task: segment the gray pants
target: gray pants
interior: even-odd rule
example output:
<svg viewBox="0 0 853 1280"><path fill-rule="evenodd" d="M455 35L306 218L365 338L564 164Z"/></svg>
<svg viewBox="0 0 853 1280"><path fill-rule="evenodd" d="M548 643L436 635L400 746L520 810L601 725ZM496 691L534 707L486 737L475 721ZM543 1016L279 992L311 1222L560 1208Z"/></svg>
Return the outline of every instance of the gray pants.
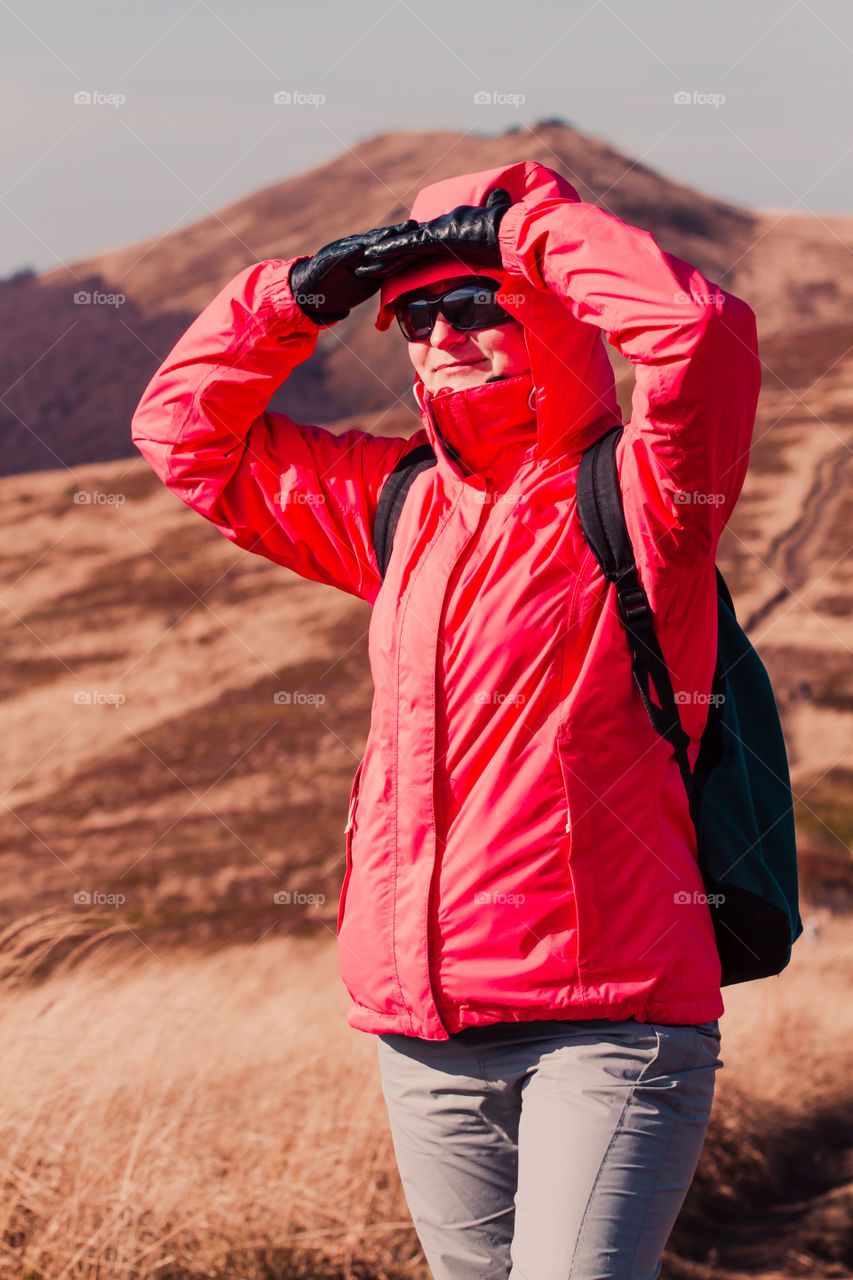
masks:
<svg viewBox="0 0 853 1280"><path fill-rule="evenodd" d="M442 1042L396 1034L376 1036L381 1078L397 1163L413 1222L435 1280L653 1280L661 1270L661 1255L695 1172L711 1112L720 1041L718 1021L680 1026L589 1018L570 1022L546 1021L469 1029Z"/></svg>

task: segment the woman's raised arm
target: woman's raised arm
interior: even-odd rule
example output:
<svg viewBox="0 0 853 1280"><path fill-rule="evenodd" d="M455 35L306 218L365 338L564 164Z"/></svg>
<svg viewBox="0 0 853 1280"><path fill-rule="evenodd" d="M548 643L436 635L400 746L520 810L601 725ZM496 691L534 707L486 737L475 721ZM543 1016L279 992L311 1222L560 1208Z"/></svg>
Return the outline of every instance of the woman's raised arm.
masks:
<svg viewBox="0 0 853 1280"><path fill-rule="evenodd" d="M414 445L406 438L382 438L354 429L338 435L319 426L299 425L283 414L266 411L275 389L315 350L319 328L296 304L289 281L295 260L267 260L244 269L225 286L185 332L150 381L131 421L132 440L169 489L239 546L262 555L303 575L373 601L381 585L372 545L372 524L379 492L398 459Z"/></svg>
<svg viewBox="0 0 853 1280"><path fill-rule="evenodd" d="M626 460L630 457L628 483L645 495L643 516L648 526L639 531L661 550L688 564L713 557L721 531L735 504L745 478L761 379L755 316L747 303L707 280L696 267L663 251L652 235L591 204L561 199L516 202L502 218L499 237L505 268L558 295L575 318L604 330L605 336L635 367L631 420L619 445ZM633 524L636 509L629 507L625 514Z"/></svg>

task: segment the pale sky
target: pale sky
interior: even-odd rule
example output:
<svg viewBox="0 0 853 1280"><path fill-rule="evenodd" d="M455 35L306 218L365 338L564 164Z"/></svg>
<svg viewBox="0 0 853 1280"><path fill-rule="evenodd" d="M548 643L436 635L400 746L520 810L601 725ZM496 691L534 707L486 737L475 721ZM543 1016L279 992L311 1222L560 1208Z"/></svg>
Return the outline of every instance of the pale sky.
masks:
<svg viewBox="0 0 853 1280"><path fill-rule="evenodd" d="M393 0L239 0L0 0L0 102L4 121L0 205L0 277L28 265L40 270L189 224L219 207L308 168L381 131L442 128L491 134L556 115L673 178L737 203L828 212L853 210L853 33L848 0L654 0L644 4L622 0L491 0L484 2ZM291 102L275 103L275 93L291 94ZM75 93L96 99L75 104Z"/></svg>

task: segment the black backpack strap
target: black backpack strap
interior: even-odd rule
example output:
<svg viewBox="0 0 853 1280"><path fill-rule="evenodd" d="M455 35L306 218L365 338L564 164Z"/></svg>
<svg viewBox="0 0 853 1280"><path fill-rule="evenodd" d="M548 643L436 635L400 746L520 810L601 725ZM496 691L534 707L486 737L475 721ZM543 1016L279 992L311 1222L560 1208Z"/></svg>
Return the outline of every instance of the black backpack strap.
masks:
<svg viewBox="0 0 853 1280"><path fill-rule="evenodd" d="M694 784L700 793L710 772L720 763L723 753L723 705L726 695L726 673L723 669L721 657L718 651L711 688L712 695L706 721L693 771ZM725 605L736 623L735 609L730 592L718 566L715 566L718 608L718 636L726 621L720 605Z"/></svg>
<svg viewBox="0 0 853 1280"><path fill-rule="evenodd" d="M673 748L684 783L693 820L697 819L697 799L688 758L689 736L682 727L668 669L654 629L652 611L644 588L641 584L625 520L615 456L615 452L623 427L617 424L585 450L578 468L577 485L577 507L583 533L607 581L615 583L618 608L631 651L633 675L652 726ZM650 686L654 688L657 704L650 697Z"/></svg>
<svg viewBox="0 0 853 1280"><path fill-rule="evenodd" d="M728 587L718 567L715 566L716 577L718 597L722 599L735 619L736 617L735 607Z"/></svg>
<svg viewBox="0 0 853 1280"><path fill-rule="evenodd" d="M380 576L384 580L393 547L394 535L407 494L416 476L422 471L436 465L436 455L428 443L415 448L401 458L394 468L383 486L378 500L373 529L373 540Z"/></svg>

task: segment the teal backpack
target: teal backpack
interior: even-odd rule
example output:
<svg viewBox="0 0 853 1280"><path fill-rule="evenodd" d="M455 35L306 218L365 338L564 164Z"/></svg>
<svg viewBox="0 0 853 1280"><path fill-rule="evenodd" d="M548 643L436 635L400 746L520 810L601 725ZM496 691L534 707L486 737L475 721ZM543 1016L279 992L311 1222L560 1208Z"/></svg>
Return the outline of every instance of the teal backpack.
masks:
<svg viewBox="0 0 853 1280"><path fill-rule="evenodd" d="M577 502L582 531L608 582L615 583L617 605L631 651L633 676L653 727L672 747L681 772L696 833L698 858L720 957L723 986L778 974L789 964L793 944L803 931L798 904L797 855L792 795L784 737L768 672L739 624L726 583L717 567L718 650L707 719L693 771L688 758L689 738L681 724L671 680L654 629L651 608L639 577L625 521L614 451L623 427L616 425L585 450L577 473ZM404 456L387 479L379 498L372 536L383 580L393 547L394 532L409 488L417 473L436 464L431 446L424 444Z"/></svg>

